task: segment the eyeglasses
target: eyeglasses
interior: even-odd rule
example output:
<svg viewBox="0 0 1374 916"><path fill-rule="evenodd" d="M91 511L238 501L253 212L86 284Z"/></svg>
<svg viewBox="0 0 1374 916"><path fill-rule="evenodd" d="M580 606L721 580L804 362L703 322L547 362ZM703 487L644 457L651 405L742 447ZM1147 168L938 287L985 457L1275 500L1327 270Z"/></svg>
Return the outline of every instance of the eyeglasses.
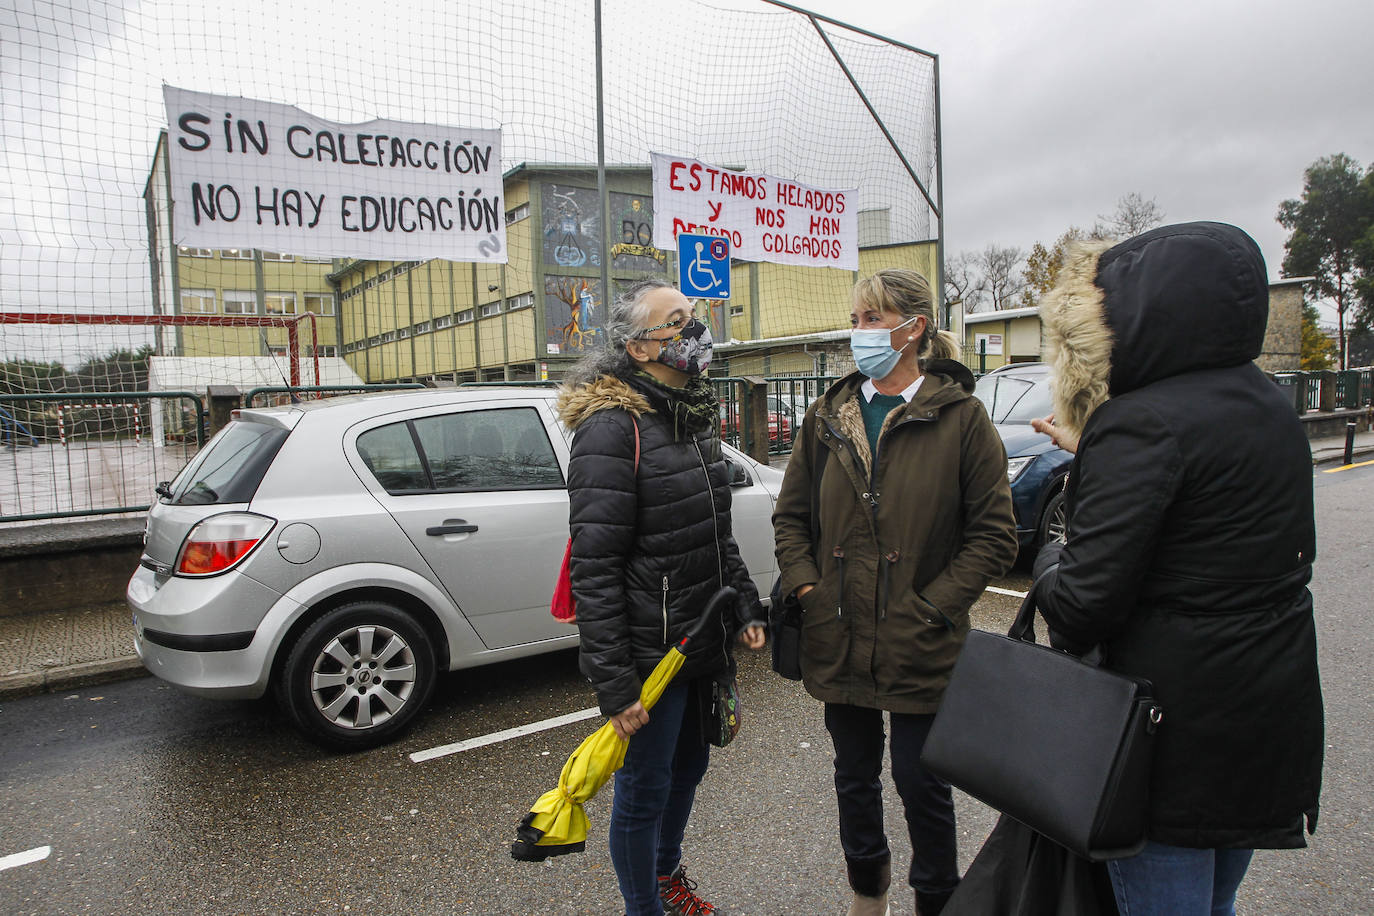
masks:
<svg viewBox="0 0 1374 916"><path fill-rule="evenodd" d="M666 341L674 340L686 326L697 317L695 311L662 324L643 329L635 335L635 339L648 339ZM679 333L667 338L650 338L645 336L652 332L670 328L674 329Z"/></svg>

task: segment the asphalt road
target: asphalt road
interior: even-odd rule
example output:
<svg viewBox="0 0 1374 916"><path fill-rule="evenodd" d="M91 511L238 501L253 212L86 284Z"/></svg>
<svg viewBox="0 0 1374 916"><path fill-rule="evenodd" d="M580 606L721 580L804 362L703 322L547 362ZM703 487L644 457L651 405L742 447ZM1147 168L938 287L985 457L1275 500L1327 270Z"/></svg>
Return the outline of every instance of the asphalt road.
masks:
<svg viewBox="0 0 1374 916"><path fill-rule="evenodd" d="M5 703L0 713L0 913L322 913L607 914L621 912L605 840L610 791L590 804L589 851L537 865L513 862L507 852L516 824L536 797L555 784L562 761L598 720L591 720L416 764L410 753L589 707L593 700L577 673L574 653L446 676L418 726L399 743L355 756L326 753L298 738L270 703L221 703L185 696L151 678ZM765 656L744 653L741 669L746 721L737 743L715 755L688 832L685 864L704 892L736 914L826 914L843 912L848 896L836 834L829 743L815 701L768 671ZM1374 466L1333 474L1315 473L1320 540L1315 582L1328 726L1328 747L1321 826L1308 851L1258 854L1240 894L1239 913L1374 913L1374 768L1369 661L1374 651L1368 620ZM961 863L966 866L995 820L992 811L960 795ZM1018 602L1014 597L990 594L974 609L979 626L1004 630ZM888 784L888 820L899 871L909 856L896 797ZM51 851L39 861L5 867L10 856L45 846ZM893 914L911 914L910 896L895 896ZM1029 583L1015 575L997 585L1019 591Z"/></svg>

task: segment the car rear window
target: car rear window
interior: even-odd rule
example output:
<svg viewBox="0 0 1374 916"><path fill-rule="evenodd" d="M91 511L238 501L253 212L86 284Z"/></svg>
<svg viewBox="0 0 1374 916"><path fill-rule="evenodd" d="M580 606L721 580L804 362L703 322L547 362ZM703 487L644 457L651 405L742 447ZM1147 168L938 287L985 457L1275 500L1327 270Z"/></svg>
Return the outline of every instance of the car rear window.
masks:
<svg viewBox="0 0 1374 916"><path fill-rule="evenodd" d="M186 505L245 503L250 501L289 432L277 426L250 421L234 420L214 439L194 462L176 479L171 502Z"/></svg>

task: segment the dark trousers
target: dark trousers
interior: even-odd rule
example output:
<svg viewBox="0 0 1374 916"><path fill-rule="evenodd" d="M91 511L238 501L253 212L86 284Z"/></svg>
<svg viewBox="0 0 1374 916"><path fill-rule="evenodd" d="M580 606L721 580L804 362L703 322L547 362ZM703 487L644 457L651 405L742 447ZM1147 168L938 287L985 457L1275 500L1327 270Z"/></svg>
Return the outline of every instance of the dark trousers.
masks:
<svg viewBox="0 0 1374 916"><path fill-rule="evenodd" d="M919 892L937 894L951 889L959 882L954 810L950 786L926 770L920 763L920 755L934 716L892 712L890 716L892 776L903 805L913 853L907 882ZM826 703L825 722L835 749L835 781L839 812L841 844L846 857L851 863L880 862L891 857L884 830L880 779L885 739L882 710Z"/></svg>

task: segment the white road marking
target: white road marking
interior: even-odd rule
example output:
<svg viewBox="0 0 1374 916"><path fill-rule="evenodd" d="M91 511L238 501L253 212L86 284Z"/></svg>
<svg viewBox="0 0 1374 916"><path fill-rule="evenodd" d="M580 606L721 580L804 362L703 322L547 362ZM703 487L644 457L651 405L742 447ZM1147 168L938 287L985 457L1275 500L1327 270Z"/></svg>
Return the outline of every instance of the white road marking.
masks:
<svg viewBox="0 0 1374 916"><path fill-rule="evenodd" d="M416 752L408 755L412 762L418 763L506 741L600 716L600 709L593 707L586 709L469 739ZM1027 593L989 586L987 592L1020 598L1024 598Z"/></svg>
<svg viewBox="0 0 1374 916"><path fill-rule="evenodd" d="M40 861L50 856L51 847L46 845L0 858L0 871Z"/></svg>
<svg viewBox="0 0 1374 916"><path fill-rule="evenodd" d="M594 707L539 721L450 744L416 752L409 755L412 762L418 763L449 755L474 749L596 717L601 715L599 708Z"/></svg>

